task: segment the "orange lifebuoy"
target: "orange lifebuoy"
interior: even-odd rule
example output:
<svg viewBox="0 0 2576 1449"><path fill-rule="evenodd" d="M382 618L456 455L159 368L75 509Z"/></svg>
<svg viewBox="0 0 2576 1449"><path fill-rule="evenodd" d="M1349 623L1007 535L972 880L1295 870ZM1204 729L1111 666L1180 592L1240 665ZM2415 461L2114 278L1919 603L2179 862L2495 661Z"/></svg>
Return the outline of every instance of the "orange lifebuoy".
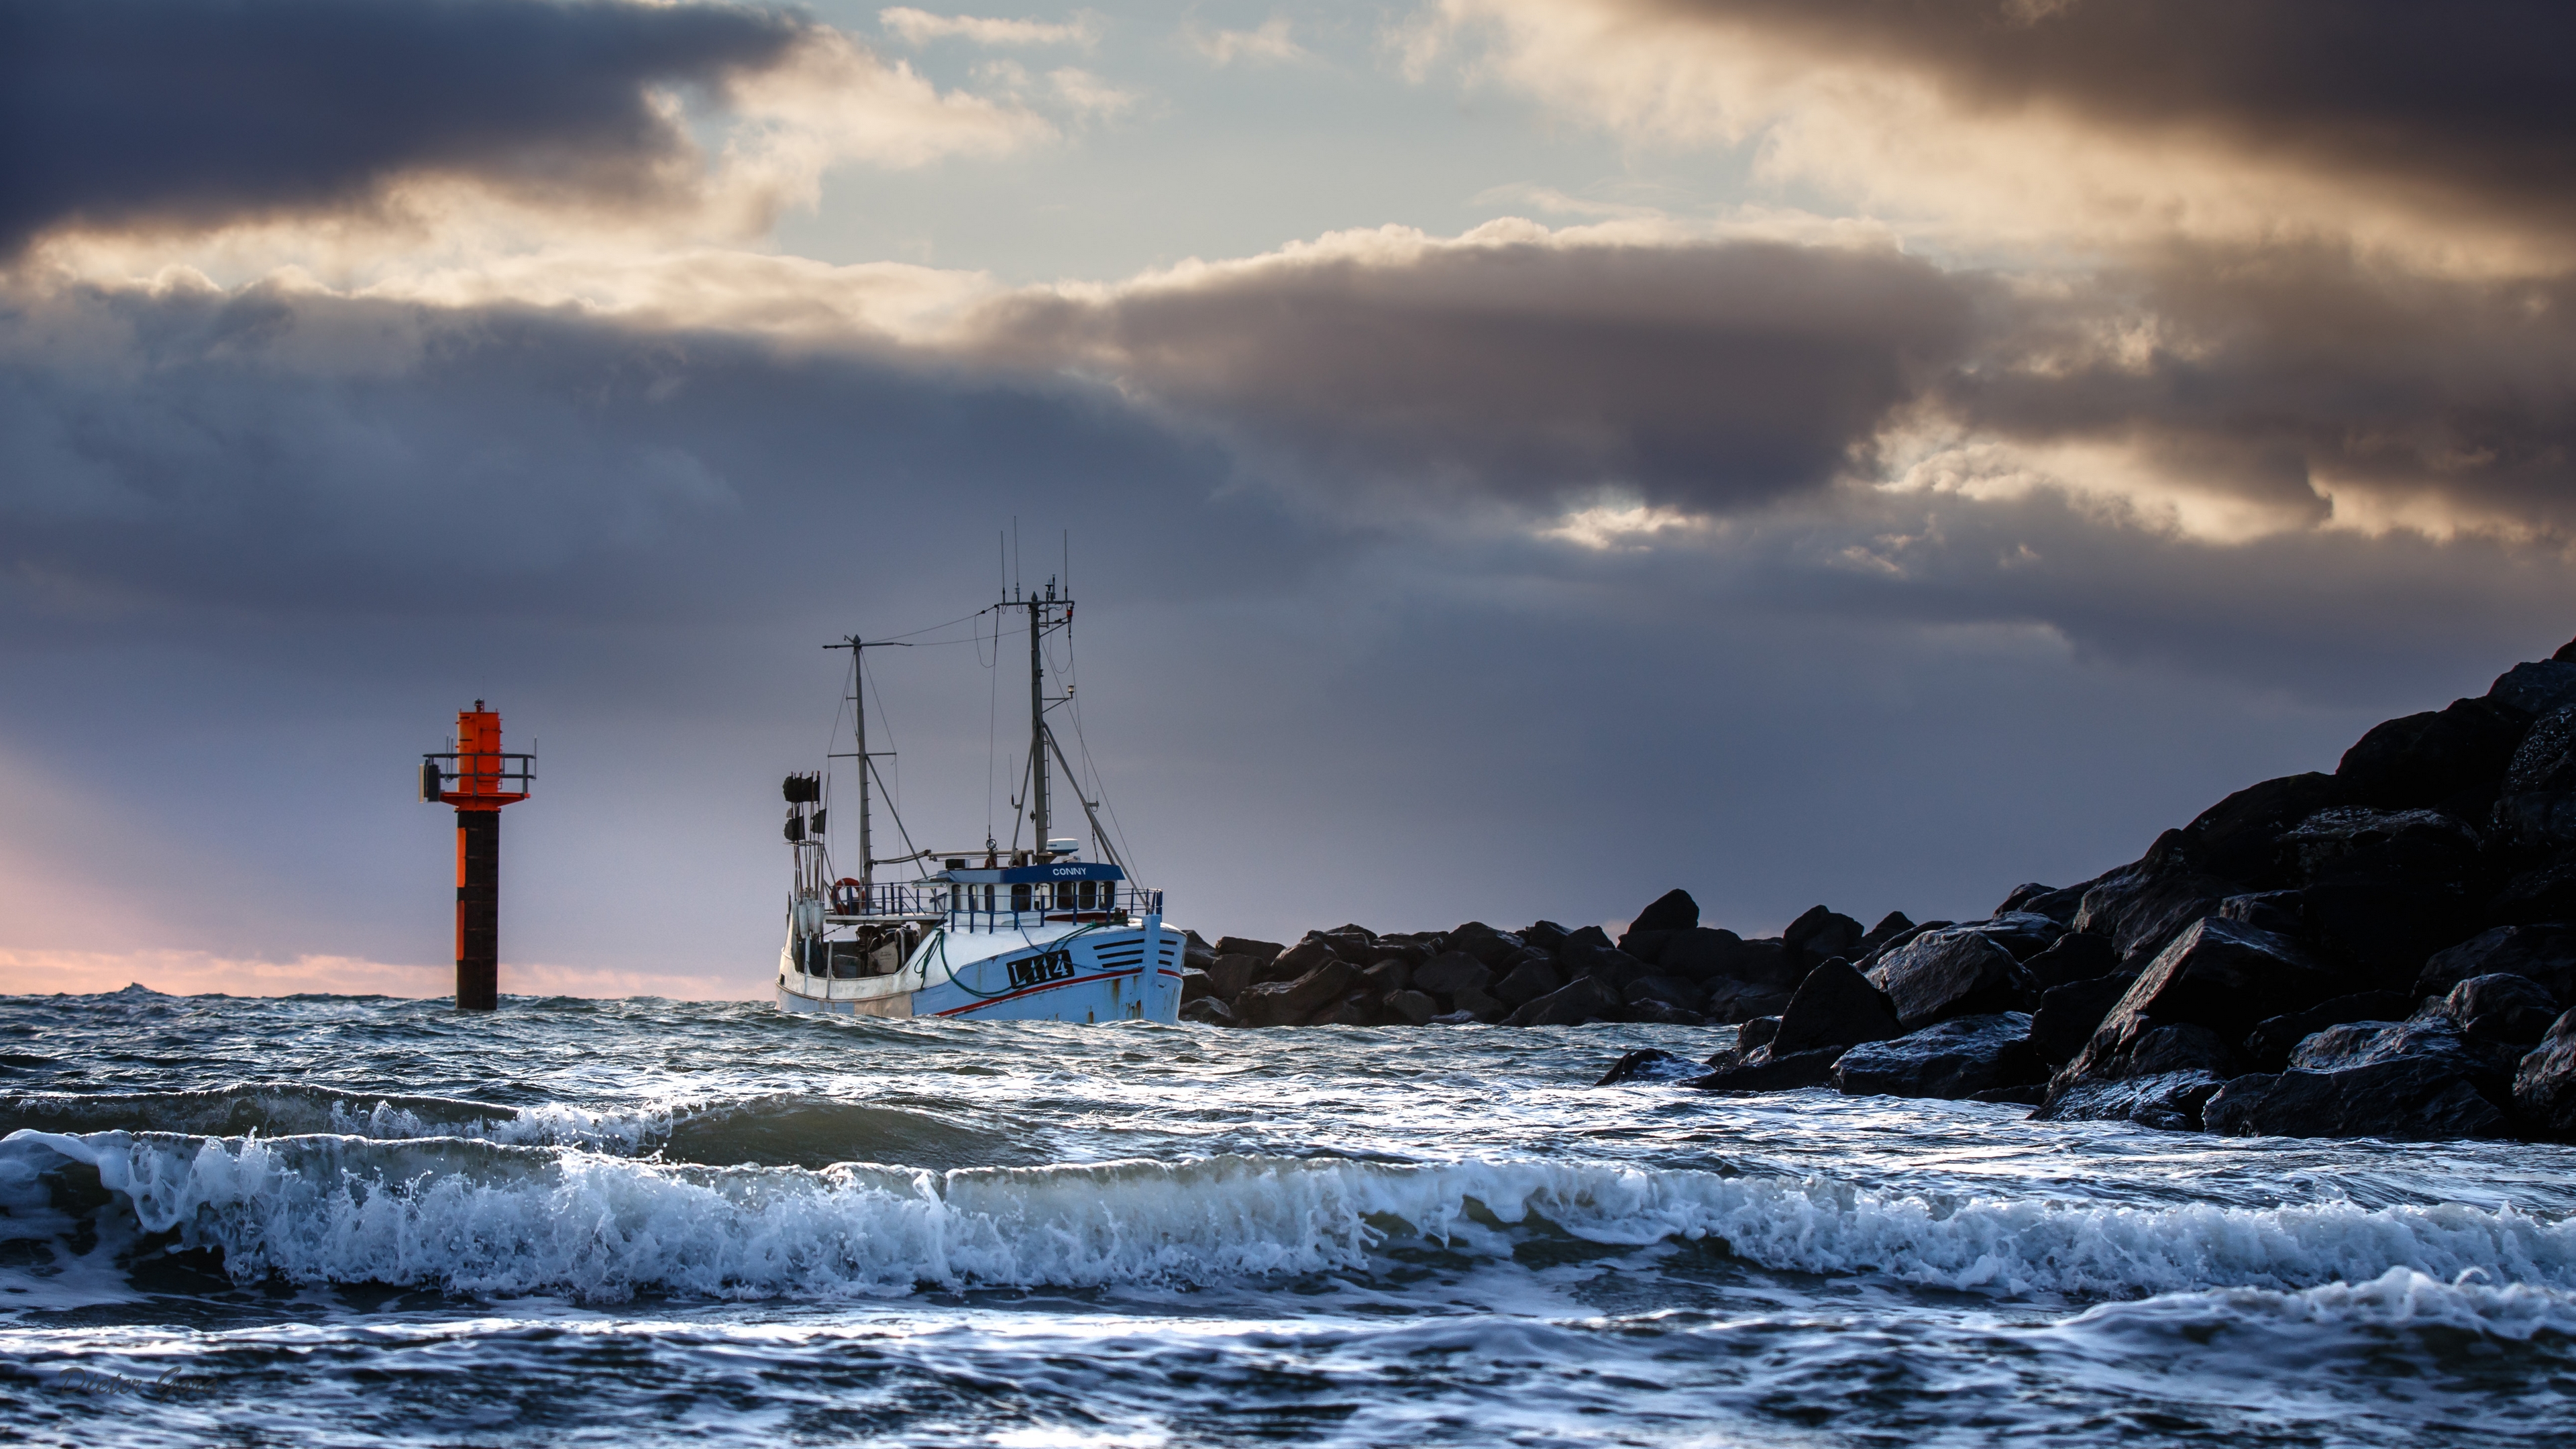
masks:
<svg viewBox="0 0 2576 1449"><path fill-rule="evenodd" d="M835 882L830 891L830 898L834 914L859 915L865 902L865 889L859 881L853 878L844 877Z"/></svg>

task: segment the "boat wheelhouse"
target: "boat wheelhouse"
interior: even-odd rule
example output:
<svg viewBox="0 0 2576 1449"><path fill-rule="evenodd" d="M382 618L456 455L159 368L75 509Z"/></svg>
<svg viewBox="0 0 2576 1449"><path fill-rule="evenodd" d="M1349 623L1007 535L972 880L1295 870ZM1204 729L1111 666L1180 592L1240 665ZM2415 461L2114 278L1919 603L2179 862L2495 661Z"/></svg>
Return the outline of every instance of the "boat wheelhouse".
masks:
<svg viewBox="0 0 2576 1449"><path fill-rule="evenodd" d="M1163 924L1161 893L1133 882L1096 812L1097 804L1074 789L1100 860L1087 860L1081 839L1051 837L1050 763L1061 766L1068 786L1078 779L1047 718L1049 709L1071 703L1071 690L1049 695L1044 641L1051 633L1070 638L1073 605L1051 582L1043 590L1005 599L992 610L997 650L1003 621L1024 614L1031 649L1031 735L1016 818L1030 829L1032 842L955 851L917 850L883 859L872 857L874 784L881 783L866 736L864 651L903 642L850 639L825 647L851 651L856 775L859 782L858 875L837 876L828 845L824 772L787 776L785 836L796 858L776 985L782 1010L885 1017L939 1016L974 1020L1177 1021L1181 990L1181 934ZM878 866L912 866L916 878L892 882L875 879Z"/></svg>

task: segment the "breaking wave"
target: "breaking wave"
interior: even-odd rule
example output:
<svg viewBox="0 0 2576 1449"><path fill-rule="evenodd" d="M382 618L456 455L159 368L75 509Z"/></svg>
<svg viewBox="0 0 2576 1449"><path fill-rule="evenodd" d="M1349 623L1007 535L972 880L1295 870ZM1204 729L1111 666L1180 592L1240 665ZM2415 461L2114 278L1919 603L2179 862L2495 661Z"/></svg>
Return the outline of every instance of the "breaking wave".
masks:
<svg viewBox="0 0 2576 1449"><path fill-rule="evenodd" d="M2396 1272L2466 1295L2576 1291L2576 1224L2465 1206L2133 1207L2008 1198L1938 1199L1867 1192L1833 1181L1539 1162L1388 1163L1270 1157L940 1170L875 1167L704 1166L458 1136L391 1141L342 1134L237 1139L21 1130L0 1143L0 1183L27 1202L41 1178L93 1170L108 1212L190 1248L215 1248L235 1280L421 1285L468 1293L562 1293L608 1301L648 1291L726 1298L877 1296L940 1288L1205 1284L1268 1275L1366 1271L1387 1252L1423 1250L1497 1262L1535 1235L1651 1254L1660 1244L1701 1243L1761 1269L1871 1275L1942 1289L2129 1299L2214 1290L2296 1295L2310 1313L2364 1311Z"/></svg>

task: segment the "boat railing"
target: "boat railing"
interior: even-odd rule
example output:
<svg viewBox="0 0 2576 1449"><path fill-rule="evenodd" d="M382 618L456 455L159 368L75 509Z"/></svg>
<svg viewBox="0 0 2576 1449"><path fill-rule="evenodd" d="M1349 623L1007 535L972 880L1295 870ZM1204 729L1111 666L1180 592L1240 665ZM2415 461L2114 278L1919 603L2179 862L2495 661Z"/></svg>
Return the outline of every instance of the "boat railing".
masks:
<svg viewBox="0 0 2576 1449"><path fill-rule="evenodd" d="M1071 920L1127 920L1144 915L1159 915L1163 908L1163 892L1130 887L1112 893L1104 889L1092 901L1032 901L1017 910L1007 887L991 893L947 882L878 883L864 888L849 883L834 889L828 918L839 922L889 918L945 917L953 929L984 931L1027 928Z"/></svg>

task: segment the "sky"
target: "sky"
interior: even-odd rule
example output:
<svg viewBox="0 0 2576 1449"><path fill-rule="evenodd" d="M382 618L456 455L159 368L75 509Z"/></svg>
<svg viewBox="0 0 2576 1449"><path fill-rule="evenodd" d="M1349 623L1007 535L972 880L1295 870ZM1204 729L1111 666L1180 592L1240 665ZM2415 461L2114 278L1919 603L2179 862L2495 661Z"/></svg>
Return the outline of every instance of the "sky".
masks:
<svg viewBox="0 0 2576 1449"><path fill-rule="evenodd" d="M451 981L452 818L414 799L418 760L479 697L541 755L535 796L503 817L503 991L758 998L773 972L790 872L777 781L849 747L839 637L909 638L870 656L870 727L908 832L949 848L1012 835L1026 644L976 621L1006 577L1071 585L1077 754L1140 876L1204 936L1620 921L1680 885L1712 924L1763 935L1819 902L1859 917L1978 918L2020 882L2088 879L2242 784L2333 763L2373 722L2442 705L2576 635L2576 95L2560 79L2576 16L2543 3L2280 0L1439 0L1391 3L787 7L684 0L7 0L0 25L0 991L446 992Z"/></svg>

